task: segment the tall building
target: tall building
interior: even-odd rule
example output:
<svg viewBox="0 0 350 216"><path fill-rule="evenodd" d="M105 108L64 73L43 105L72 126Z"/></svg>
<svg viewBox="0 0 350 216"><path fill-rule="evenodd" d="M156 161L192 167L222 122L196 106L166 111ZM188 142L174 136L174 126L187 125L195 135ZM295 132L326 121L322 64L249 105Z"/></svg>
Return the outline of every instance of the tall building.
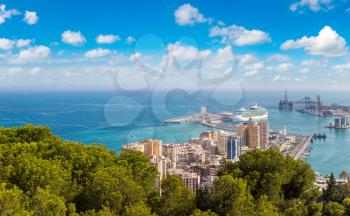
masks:
<svg viewBox="0 0 350 216"><path fill-rule="evenodd" d="M227 139L228 135L225 133L221 131L222 132L217 133L217 142L218 154L222 156L226 156L227 152Z"/></svg>
<svg viewBox="0 0 350 216"><path fill-rule="evenodd" d="M252 121L248 121L250 122L242 124L236 127L236 132L237 136L241 137L241 145L243 146L247 146L250 148L260 148L261 146L261 139L266 140L268 139L268 125L263 123L262 128L262 132L260 125ZM263 134L261 136L261 133L265 133Z"/></svg>
<svg viewBox="0 0 350 216"><path fill-rule="evenodd" d="M162 142L161 140L156 140L150 139L146 140L139 143L144 145L144 154L145 154L150 157L160 158L162 155Z"/></svg>
<svg viewBox="0 0 350 216"><path fill-rule="evenodd" d="M234 136L228 136L227 141L227 154L226 158L230 160L233 160L238 158L241 154L241 144L240 137Z"/></svg>
<svg viewBox="0 0 350 216"><path fill-rule="evenodd" d="M249 148L258 148L258 150L261 146L260 135L260 126L257 124L251 121L247 124L247 143Z"/></svg>
<svg viewBox="0 0 350 216"><path fill-rule="evenodd" d="M259 122L258 123L258 124L260 128L260 146L264 148L267 147L267 146L269 142L269 126L268 121L261 121Z"/></svg>
<svg viewBox="0 0 350 216"><path fill-rule="evenodd" d="M169 162L170 162L168 158L162 157L161 158L157 160L157 163L156 161L157 168L159 175L160 180L162 180L166 178L167 176L167 171Z"/></svg>
<svg viewBox="0 0 350 216"><path fill-rule="evenodd" d="M247 137L247 124L241 124L236 126L236 131L237 137L238 135L241 139L241 146L248 146Z"/></svg>
<svg viewBox="0 0 350 216"><path fill-rule="evenodd" d="M200 134L200 138L205 138L216 141L217 139L218 133L215 131L205 131Z"/></svg>
<svg viewBox="0 0 350 216"><path fill-rule="evenodd" d="M181 177L185 186L189 187L192 191L192 192L196 192L199 187L200 187L200 176L196 173L188 172L181 174Z"/></svg>

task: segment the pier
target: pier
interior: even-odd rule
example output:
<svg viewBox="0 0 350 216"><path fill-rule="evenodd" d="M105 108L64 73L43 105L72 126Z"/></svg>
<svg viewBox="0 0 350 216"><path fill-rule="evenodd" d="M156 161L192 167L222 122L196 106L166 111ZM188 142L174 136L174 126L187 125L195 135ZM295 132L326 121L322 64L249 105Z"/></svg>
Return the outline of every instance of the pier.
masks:
<svg viewBox="0 0 350 216"><path fill-rule="evenodd" d="M305 155L305 151L306 152L311 139L311 137L309 136L304 136L306 137L301 137L299 141L292 146L288 153L288 155L289 155L295 159L304 159Z"/></svg>
<svg viewBox="0 0 350 216"><path fill-rule="evenodd" d="M349 116L350 114L350 106L338 105L339 104L325 105L321 100L320 94L316 96L316 100L308 96L306 96L298 100L288 100L287 91L285 91L284 99L279 100L279 109L282 110L294 110L302 113L306 113L319 116Z"/></svg>
<svg viewBox="0 0 350 216"><path fill-rule="evenodd" d="M232 113L222 112L214 113L210 113L206 111L206 107L202 105L200 112L193 115L178 117L166 119L162 122L167 123L174 123L178 124L190 122L194 122L202 125L207 127L214 128L222 130L232 131L234 130L234 126L233 125L229 125L224 123L226 121L232 122Z"/></svg>

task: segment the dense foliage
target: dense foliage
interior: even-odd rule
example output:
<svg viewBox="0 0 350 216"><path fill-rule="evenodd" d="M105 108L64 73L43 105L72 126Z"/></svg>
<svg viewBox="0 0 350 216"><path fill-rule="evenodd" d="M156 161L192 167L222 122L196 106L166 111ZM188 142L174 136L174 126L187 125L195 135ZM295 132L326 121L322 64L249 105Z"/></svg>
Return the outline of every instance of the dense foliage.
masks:
<svg viewBox="0 0 350 216"><path fill-rule="evenodd" d="M177 176L171 176L161 182L162 191L161 196L156 186L157 169L150 164L147 158L141 152L124 152L119 155L100 146L63 141L58 137L53 135L47 127L36 127L27 125L19 128L0 128L0 215L51 215L92 216L96 215L107 216L111 215L134 216L155 215L168 216L184 216L188 215L199 216L231 215L238 216L275 216L282 215L287 216L350 215L350 184L346 183L338 185L332 175L328 183L328 188L322 192L314 186L315 176L310 166L302 161L296 161L289 157L285 157L276 149L250 151L243 155L238 163L228 163L219 171L219 177L210 188L203 188L193 194L190 189L183 185L181 178ZM349 176L344 172L340 176L345 180Z"/></svg>

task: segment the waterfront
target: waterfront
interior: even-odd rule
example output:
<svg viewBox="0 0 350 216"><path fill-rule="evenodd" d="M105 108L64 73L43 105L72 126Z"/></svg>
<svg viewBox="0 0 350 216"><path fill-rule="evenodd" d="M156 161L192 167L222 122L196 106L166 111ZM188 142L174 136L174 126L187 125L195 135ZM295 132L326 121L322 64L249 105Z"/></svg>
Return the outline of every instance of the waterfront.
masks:
<svg viewBox="0 0 350 216"><path fill-rule="evenodd" d="M159 122L164 118L180 116L187 113L191 114L198 112L201 105L208 102L204 97L194 100L185 101L180 97L169 97L166 103L172 107L171 113L165 112L162 106L162 98L154 101L152 105L156 116L147 116L147 110L135 120L130 123L127 117L138 111L140 107L111 92L75 93L4 93L0 95L0 123L4 126L15 126L29 123L47 125L58 135L65 139L80 141L87 143L103 143L109 148L120 152L121 144L152 137L163 139L164 143L185 142L190 138L198 136L203 131L209 129L200 125L191 123L171 125ZM338 174L343 170L350 171L350 130L332 130L324 127L333 119L329 117L320 117L296 112L284 111L279 111L276 104L283 95L283 91L272 93L247 93L244 104L251 105L257 102L269 109L270 129L277 130L286 125L288 132L295 134L311 135L316 132L327 133L327 140L317 140L309 146L312 148L310 156L305 160L310 163L315 170L323 174L327 174L333 171ZM335 102L345 104L349 101L344 94L340 98L338 94L322 94L329 104ZM224 106L213 103L208 105L208 111L227 111ZM218 101L239 101L230 94L222 93ZM299 98L306 94L313 95L317 93L291 92L289 96ZM140 98L141 102L146 99Z"/></svg>

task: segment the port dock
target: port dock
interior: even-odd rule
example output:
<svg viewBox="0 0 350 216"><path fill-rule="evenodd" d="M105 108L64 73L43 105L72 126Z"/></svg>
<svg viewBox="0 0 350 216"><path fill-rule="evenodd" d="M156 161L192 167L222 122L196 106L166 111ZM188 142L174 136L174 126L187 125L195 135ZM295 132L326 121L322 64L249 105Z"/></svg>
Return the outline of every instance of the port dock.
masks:
<svg viewBox="0 0 350 216"><path fill-rule="evenodd" d="M304 137L300 137L300 138L291 148L288 153L288 155L289 155L295 159L299 159L303 160L306 155L305 154L307 151L311 138L310 136L306 136Z"/></svg>
<svg viewBox="0 0 350 216"><path fill-rule="evenodd" d="M305 113L314 115L319 116L350 116L350 106L338 105L339 104L325 105L322 101L320 95L316 95L316 100L311 98L312 97L306 96L298 100L288 100L287 91L285 91L284 99L281 99L279 103L279 109L282 110L293 110L297 111L301 113Z"/></svg>
<svg viewBox="0 0 350 216"><path fill-rule="evenodd" d="M222 130L233 131L235 126L231 125L225 124L225 122L232 122L232 113L226 112L219 112L211 113L207 112L206 107L202 105L200 112L193 115L189 115L185 116L166 119L162 122L167 123L179 124L183 123L194 122L202 125L207 127L214 128Z"/></svg>

